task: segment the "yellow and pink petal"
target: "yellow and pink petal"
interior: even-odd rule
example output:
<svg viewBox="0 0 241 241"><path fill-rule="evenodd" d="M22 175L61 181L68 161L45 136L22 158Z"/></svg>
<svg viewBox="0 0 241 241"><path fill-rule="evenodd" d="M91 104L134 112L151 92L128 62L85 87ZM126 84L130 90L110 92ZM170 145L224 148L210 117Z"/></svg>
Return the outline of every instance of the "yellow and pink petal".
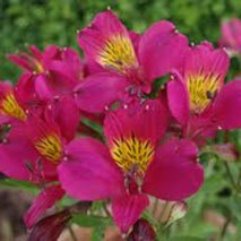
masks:
<svg viewBox="0 0 241 241"><path fill-rule="evenodd" d="M65 149L65 157L63 157L62 163L58 166L59 179L64 190L71 196L78 199L87 201L107 199L121 196L125 191L123 176L121 172L112 160L107 148L103 143L92 138L82 138L73 141L68 144Z"/></svg>
<svg viewBox="0 0 241 241"><path fill-rule="evenodd" d="M184 62L183 77L185 81L187 87L189 99L190 111L198 114L202 113L212 102L215 97L222 87L224 83L224 79L227 73L229 66L229 59L227 55L224 50L220 49L214 49L211 44L207 43L207 42L191 48L186 54Z"/></svg>
<svg viewBox="0 0 241 241"><path fill-rule="evenodd" d="M150 100L143 103L135 103L128 105L124 105L124 107L112 113L107 114L104 124L104 129L105 135L110 151L112 158L124 173L135 171L143 176L148 166L153 159L157 142L162 138L167 126L167 112L164 106L160 101L154 100Z"/></svg>
<svg viewBox="0 0 241 241"><path fill-rule="evenodd" d="M116 71L124 74L126 70L133 68L137 66L137 60L135 50L127 29L126 28L112 11L109 10L104 12L97 14L93 21L91 25L87 27L79 33L78 38L80 46L84 50L86 57L90 63L92 60L104 68Z"/></svg>

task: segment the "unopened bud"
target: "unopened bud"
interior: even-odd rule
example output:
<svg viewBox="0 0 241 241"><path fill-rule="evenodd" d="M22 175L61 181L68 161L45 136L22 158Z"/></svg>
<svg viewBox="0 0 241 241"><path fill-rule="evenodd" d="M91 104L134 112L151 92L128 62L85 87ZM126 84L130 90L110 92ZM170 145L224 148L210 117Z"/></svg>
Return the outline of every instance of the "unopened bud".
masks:
<svg viewBox="0 0 241 241"><path fill-rule="evenodd" d="M70 212L67 210L61 212L47 217L42 219L34 225L29 236L28 241L47 241L51 240L52 241L56 241L70 219L71 217Z"/></svg>
<svg viewBox="0 0 241 241"><path fill-rule="evenodd" d="M140 219L134 224L132 232L128 235L127 240L128 241L155 241L156 239L156 235L154 230L150 223L146 220L144 219Z"/></svg>

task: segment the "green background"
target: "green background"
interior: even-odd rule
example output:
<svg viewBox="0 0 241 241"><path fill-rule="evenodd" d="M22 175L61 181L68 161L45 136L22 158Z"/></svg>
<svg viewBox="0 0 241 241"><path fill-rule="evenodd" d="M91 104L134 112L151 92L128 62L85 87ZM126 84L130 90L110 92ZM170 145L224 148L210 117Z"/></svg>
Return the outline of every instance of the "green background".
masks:
<svg viewBox="0 0 241 241"><path fill-rule="evenodd" d="M96 13L105 9L109 6L116 12L128 27L136 31L143 31L152 23L161 19L167 19L173 21L181 32L187 34L191 41L197 43L205 39L214 42L218 41L220 34L219 30L221 20L233 16L241 16L241 0L141 0L60 0L0 0L0 79L9 79L16 78L16 69L11 64L7 62L5 57L7 53L13 53L18 50L26 48L26 44L35 44L41 48L52 43L62 46L67 46L77 47L76 38L76 31L86 25L93 17Z"/></svg>

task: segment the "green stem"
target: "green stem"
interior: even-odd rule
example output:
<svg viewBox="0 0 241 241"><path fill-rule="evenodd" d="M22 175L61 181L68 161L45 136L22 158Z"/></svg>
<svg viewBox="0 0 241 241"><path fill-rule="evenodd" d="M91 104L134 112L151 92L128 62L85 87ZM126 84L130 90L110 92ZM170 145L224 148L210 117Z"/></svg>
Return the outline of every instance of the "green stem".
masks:
<svg viewBox="0 0 241 241"><path fill-rule="evenodd" d="M231 171L229 165L225 160L224 162L224 166L226 170L226 172L230 180L231 184L236 191L239 191L239 189L235 181Z"/></svg>
<svg viewBox="0 0 241 241"><path fill-rule="evenodd" d="M226 232L227 232L228 227L231 220L231 218L228 218L224 224L221 232L220 241L224 240Z"/></svg>

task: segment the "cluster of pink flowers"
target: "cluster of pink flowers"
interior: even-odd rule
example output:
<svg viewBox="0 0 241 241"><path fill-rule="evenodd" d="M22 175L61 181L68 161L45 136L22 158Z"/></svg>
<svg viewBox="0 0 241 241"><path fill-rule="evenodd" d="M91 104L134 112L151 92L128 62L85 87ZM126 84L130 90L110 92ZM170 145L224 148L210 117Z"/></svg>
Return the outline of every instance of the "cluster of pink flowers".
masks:
<svg viewBox="0 0 241 241"><path fill-rule="evenodd" d="M48 208L52 206L66 194L80 201L108 200L111 204L111 213L114 221L125 234L140 217L149 204L149 196L169 201L182 201L198 191L203 182L204 172L198 160L200 150L208 138L213 138L218 129L228 130L241 127L241 80L235 80L223 83L229 67L229 58L223 49L215 49L210 43L206 42L190 47L187 37L177 31L172 23L167 21L156 22L141 34L129 31L111 11L106 11L96 15L91 25L78 32L78 42L84 54L83 60L74 49L49 46L42 52L34 46L29 47L29 53L20 52L9 56L10 60L22 68L22 74L14 87L9 81L1 81L0 86L0 115L1 133L0 156L0 171L11 178L28 181L37 185L43 189L25 216L26 225L30 228L37 222ZM86 124L86 119L103 127L103 136ZM168 76L168 81L159 87L155 86L160 78Z"/></svg>

